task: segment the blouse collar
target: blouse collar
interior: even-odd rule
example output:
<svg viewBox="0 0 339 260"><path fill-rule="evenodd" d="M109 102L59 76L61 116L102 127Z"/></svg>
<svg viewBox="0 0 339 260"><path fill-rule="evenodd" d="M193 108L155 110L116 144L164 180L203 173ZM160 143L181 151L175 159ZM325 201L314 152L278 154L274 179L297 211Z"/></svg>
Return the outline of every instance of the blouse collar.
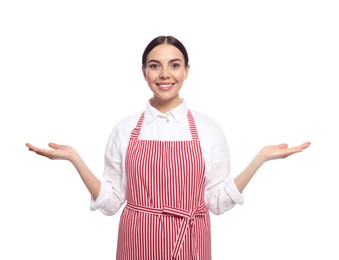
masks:
<svg viewBox="0 0 339 260"><path fill-rule="evenodd" d="M187 118L188 108L184 99L181 99L181 104L176 107L168 112L167 113L163 113L158 110L151 105L150 100L148 102L146 106L146 109L144 113L145 120L149 123L153 122L157 117L167 117L171 116L178 122L186 118Z"/></svg>

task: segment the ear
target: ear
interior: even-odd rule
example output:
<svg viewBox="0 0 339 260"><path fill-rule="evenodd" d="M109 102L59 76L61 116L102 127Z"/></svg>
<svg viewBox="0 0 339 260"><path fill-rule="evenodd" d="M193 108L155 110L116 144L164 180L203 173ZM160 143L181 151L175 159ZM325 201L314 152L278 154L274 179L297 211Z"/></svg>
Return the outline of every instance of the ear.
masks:
<svg viewBox="0 0 339 260"><path fill-rule="evenodd" d="M147 81L147 72L143 65L142 66L142 72L145 80Z"/></svg>
<svg viewBox="0 0 339 260"><path fill-rule="evenodd" d="M188 76L190 68L190 67L189 63L185 69L185 73L184 77L185 81Z"/></svg>

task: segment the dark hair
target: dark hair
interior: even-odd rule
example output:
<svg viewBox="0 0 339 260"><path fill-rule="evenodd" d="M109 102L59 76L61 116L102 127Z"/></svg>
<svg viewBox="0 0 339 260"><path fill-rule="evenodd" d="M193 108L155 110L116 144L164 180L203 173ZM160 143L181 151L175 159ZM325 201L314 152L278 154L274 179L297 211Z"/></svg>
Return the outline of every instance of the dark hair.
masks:
<svg viewBox="0 0 339 260"><path fill-rule="evenodd" d="M180 50L184 57L185 63L185 67L187 67L189 63L188 53L187 52L185 47L179 40L172 36L159 36L155 38L146 46L146 47L142 56L142 63L143 67L146 67L146 62L147 56L151 51L152 49L161 44L168 44L172 45Z"/></svg>

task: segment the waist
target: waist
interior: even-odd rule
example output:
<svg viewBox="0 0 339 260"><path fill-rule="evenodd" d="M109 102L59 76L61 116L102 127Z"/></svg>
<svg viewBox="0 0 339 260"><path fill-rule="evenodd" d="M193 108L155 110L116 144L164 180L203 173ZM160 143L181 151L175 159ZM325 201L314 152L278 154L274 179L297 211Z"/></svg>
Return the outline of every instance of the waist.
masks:
<svg viewBox="0 0 339 260"><path fill-rule="evenodd" d="M179 228L178 232L176 235L176 239L171 253L173 258L177 258L179 256L180 252L183 242L186 238L187 233L191 234L190 246L192 253L193 259L196 259L196 244L195 229L196 231L195 218L198 217L204 217L208 213L208 209L205 203L203 203L191 210L182 209L177 207L165 206L162 208L156 208L148 207L127 202L125 208L134 211L148 214L152 214L160 216L178 217L182 219Z"/></svg>
<svg viewBox="0 0 339 260"><path fill-rule="evenodd" d="M197 216L207 215L208 209L205 203L203 203L193 209L189 210L183 209L177 207L169 206L164 205L162 208L157 208L140 205L134 204L128 201L125 207L131 210L144 213L158 215L162 215L179 217L184 218L190 220L195 220L193 219Z"/></svg>

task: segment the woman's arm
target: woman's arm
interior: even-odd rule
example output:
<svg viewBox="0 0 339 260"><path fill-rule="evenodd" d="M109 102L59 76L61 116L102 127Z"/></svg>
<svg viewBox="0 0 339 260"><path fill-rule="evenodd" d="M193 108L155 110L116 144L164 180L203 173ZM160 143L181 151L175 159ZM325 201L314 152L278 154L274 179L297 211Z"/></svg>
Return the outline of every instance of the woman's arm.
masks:
<svg viewBox="0 0 339 260"><path fill-rule="evenodd" d="M282 159L296 153L301 152L305 149L310 146L310 142L306 142L301 145L289 148L287 144L274 145L263 147L246 168L245 168L243 172L238 175L234 180L239 192L242 192L260 167L267 161L277 159Z"/></svg>
<svg viewBox="0 0 339 260"><path fill-rule="evenodd" d="M71 162L78 172L80 176L93 198L93 200L97 198L100 192L100 185L101 187L100 181L96 177L90 170L75 149L70 146L66 145L60 145L53 143L48 144L52 150L38 148L28 143L26 145L30 151L34 152L39 155L46 157L53 160L67 160Z"/></svg>

